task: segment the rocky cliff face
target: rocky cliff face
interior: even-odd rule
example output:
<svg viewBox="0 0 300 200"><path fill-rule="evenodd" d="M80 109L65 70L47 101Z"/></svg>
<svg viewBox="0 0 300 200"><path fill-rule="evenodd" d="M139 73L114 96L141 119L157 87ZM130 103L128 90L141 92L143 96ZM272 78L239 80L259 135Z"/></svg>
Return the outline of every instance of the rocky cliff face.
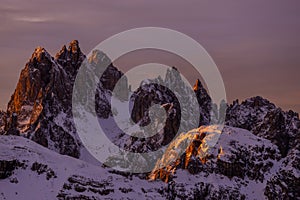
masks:
<svg viewBox="0 0 300 200"><path fill-rule="evenodd" d="M172 140L182 133L201 125L210 123L211 99L205 89L198 80L193 89L188 86L181 78L177 69L175 67L168 69L164 78L159 77L153 80L144 80L138 89L132 93L129 103L131 107L130 111L132 123L128 123L129 127L125 130L134 134L126 134L118 129L109 131L108 135L117 135L110 139L121 148L125 149L127 152L120 155L113 156L109 158L109 162L110 166L121 167L126 166L130 169L134 169L138 171L139 166L148 166L147 169L154 167L155 162L163 154L162 147L167 147ZM147 159L140 159L139 158L128 154L132 153L147 153L157 151L156 155L147 155ZM113 124L112 120L102 121L102 124ZM135 164L137 160L141 160L139 164ZM156 106L157 110L151 111Z"/></svg>
<svg viewBox="0 0 300 200"><path fill-rule="evenodd" d="M185 170L194 175L188 182L198 177L197 194L199 199L211 198L220 199L229 199L229 196L236 196L237 199L283 199L294 199L299 196L299 149L293 149L291 154L283 159L277 146L273 144L269 140L258 137L243 129L238 129L230 127L225 127L221 134L215 126L202 127L188 132L172 142L163 156L157 163L150 176L151 180L161 179L170 183L173 197L183 196L183 198L188 198L193 194L187 195L187 190L182 184L182 174ZM186 143L190 144L184 150L179 159L174 159L180 150L178 149ZM220 138L215 145L211 145L215 134L220 134ZM212 194L213 190L214 192L215 198Z"/></svg>
<svg viewBox="0 0 300 200"><path fill-rule="evenodd" d="M4 129L6 118L6 113L4 111L0 111L0 135L4 133Z"/></svg>
<svg viewBox="0 0 300 200"><path fill-rule="evenodd" d="M79 42L76 40L72 40L74 41L71 41L68 47L68 48L64 45L60 51L56 54L55 58L57 62L58 63L63 67L65 71L69 76L72 81L74 81L75 78L78 70L86 57L82 52L79 46Z"/></svg>
<svg viewBox="0 0 300 200"><path fill-rule="evenodd" d="M30 59L22 71L15 91L8 105L7 114L8 118L5 127L6 134L23 135L44 146L63 154L78 158L80 154L81 145L77 135L72 117L72 95L74 82L78 69L86 58L79 46L78 41L75 40L70 43L68 48L64 46L54 59L44 48L40 47L36 48ZM98 91L107 91L111 90L123 74L111 64L104 73L98 86ZM104 95L100 96L98 92L96 96L96 107L100 117L107 117L111 113L108 101ZM105 55L101 52L95 51L87 61L89 65L103 64Z"/></svg>
<svg viewBox="0 0 300 200"><path fill-rule="evenodd" d="M69 72L69 68L65 68L58 63L43 47L37 47L26 65L22 71L15 91L8 105L7 112L8 116L6 129L8 134L15 134L17 132L30 138L36 142L57 152L75 157L79 157L79 142L76 135L72 120L71 109L72 81L73 77ZM68 52L67 61L75 54L79 55L79 62L86 57L81 52L79 47L75 53L70 47L78 41L72 41ZM80 63L72 63L66 62L70 68L76 68Z"/></svg>
<svg viewBox="0 0 300 200"><path fill-rule="evenodd" d="M299 138L300 132L300 124L299 115L292 111L285 112L278 108L272 103L267 100L260 97L254 97L248 99L244 101L240 104L236 101L231 105L227 108L226 123L227 125L246 129L250 131L254 134L264 138L268 139L277 145L283 157L285 157L291 149L292 149L300 142Z"/></svg>
<svg viewBox="0 0 300 200"><path fill-rule="evenodd" d="M290 150L289 154L284 158L282 164L279 169L276 173L272 174L271 178L267 180L267 182L266 187L264 192L265 196L269 199L299 199L300 195L300 175L299 177L300 171L300 149L299 142L296 147Z"/></svg>
<svg viewBox="0 0 300 200"><path fill-rule="evenodd" d="M171 144L163 157L157 164L157 171L155 168L150 177L155 179L159 177L168 180L169 178L176 169L187 169L191 174L206 173L208 175L213 173L225 175L230 178L236 177L242 179L249 178L247 179L263 182L266 174L280 159L281 157L277 147L267 140L258 138L249 132L241 129L234 129L226 126L221 134L216 127L212 126L204 127L204 126L198 129L192 130L176 140ZM177 148L183 145L185 143L190 143L179 160L172 160L171 154L178 152ZM211 145L215 136L220 134L219 139L215 145ZM161 169L162 161L164 166L169 163L163 170ZM173 152L175 148L176 152Z"/></svg>
<svg viewBox="0 0 300 200"><path fill-rule="evenodd" d="M131 98L133 104L133 108L131 113L131 117L134 122L140 124L141 126L148 125L151 121L149 114L149 108L154 104L161 105L167 113L167 119L163 131L143 142L151 148L144 148L154 150L170 143L177 133L185 132L193 128L199 127L199 125L206 125L210 123L211 99L199 80L198 79L192 91L181 78L177 69L173 67L173 68L167 70L166 76L163 80L161 77L151 81L151 83L143 82L139 88L134 92ZM182 98L180 103L178 98ZM180 94L176 92L180 90ZM134 145L135 140L131 145Z"/></svg>

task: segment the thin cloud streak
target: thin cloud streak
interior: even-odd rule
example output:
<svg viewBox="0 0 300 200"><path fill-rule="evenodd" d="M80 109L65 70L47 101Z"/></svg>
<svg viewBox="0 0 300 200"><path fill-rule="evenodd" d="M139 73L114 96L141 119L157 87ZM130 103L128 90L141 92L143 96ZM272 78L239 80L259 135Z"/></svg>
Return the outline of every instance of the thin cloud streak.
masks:
<svg viewBox="0 0 300 200"><path fill-rule="evenodd" d="M23 16L25 17L15 17L14 20L26 22L33 23L39 23L52 21L52 19L51 18L39 17L27 17Z"/></svg>

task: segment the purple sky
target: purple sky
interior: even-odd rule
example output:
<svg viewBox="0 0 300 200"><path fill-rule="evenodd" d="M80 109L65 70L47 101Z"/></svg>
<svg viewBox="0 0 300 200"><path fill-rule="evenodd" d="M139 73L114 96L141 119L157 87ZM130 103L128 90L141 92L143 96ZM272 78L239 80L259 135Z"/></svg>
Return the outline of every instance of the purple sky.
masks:
<svg viewBox="0 0 300 200"><path fill-rule="evenodd" d="M253 96L260 95L286 109L293 109L300 112L300 12L300 1L296 0L281 1L277 0L226 1L145 1L139 0L123 1L102 1L98 0L77 2L72 0L68 1L52 0L47 1L33 0L26 1L20 0L1 0L0 9L0 65L1 69L0 80L0 108L4 109L16 85L21 70L31 55L35 47L40 45L44 47L54 56L63 44L67 44L74 39L78 39L82 49L86 54L97 44L108 37L125 30L138 27L151 26L170 28L185 33L199 42L209 53L216 63L223 77L229 101L237 98L242 99ZM173 63L171 58L169 63L177 66L183 63ZM193 73L187 74L190 79L194 79Z"/></svg>

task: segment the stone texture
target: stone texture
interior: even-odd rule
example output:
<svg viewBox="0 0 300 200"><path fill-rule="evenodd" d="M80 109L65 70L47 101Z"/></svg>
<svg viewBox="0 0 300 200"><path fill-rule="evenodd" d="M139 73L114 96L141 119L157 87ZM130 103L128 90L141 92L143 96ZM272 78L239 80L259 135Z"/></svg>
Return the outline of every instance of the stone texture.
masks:
<svg viewBox="0 0 300 200"><path fill-rule="evenodd" d="M58 52L54 59L43 47L37 47L22 71L15 91L8 104L7 117L4 129L6 134L21 135L27 137L44 146L63 154L78 158L80 157L81 143L77 135L74 123L72 117L72 95L74 82L79 69L85 60L86 56L82 53L77 40L72 40L67 49L66 45ZM99 117L107 118L111 114L109 101L106 94L111 94L114 87L123 74L111 64L107 57L101 52L97 50L93 52L92 56L86 60L88 65L98 70L103 69L100 67L109 63L109 67L104 72L97 87L96 100L96 110ZM125 99L129 96L125 89L120 98ZM124 78L123 85L127 87L127 80ZM81 83L88 84L88 78Z"/></svg>
<svg viewBox="0 0 300 200"><path fill-rule="evenodd" d="M242 128L246 129L259 136L270 140L277 145L283 157L285 157L292 148L296 146L300 142L299 138L300 132L300 122L298 113L291 111L286 112L279 108L278 108L272 103L267 100L260 97L255 97L244 100L240 105L237 100L228 107L226 117L226 124L230 126Z"/></svg>

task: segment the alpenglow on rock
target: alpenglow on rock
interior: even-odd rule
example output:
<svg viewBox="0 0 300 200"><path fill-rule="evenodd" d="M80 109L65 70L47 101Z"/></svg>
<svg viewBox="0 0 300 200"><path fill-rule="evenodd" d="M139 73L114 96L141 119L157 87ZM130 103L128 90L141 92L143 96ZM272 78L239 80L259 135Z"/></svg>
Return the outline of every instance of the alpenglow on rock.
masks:
<svg viewBox="0 0 300 200"><path fill-rule="evenodd" d="M77 40L72 40L67 49L64 45L54 58L42 47L37 47L22 71L14 93L9 101L7 110L4 130L7 134L20 135L25 136L42 145L50 149L63 154L78 158L81 152L82 146L77 134L72 117L72 98L73 86L78 70L87 57L82 53ZM108 100L104 94L110 93L116 83L123 74L110 63L100 80L96 96L96 106L99 117L108 117L111 113ZM92 66L96 62L101 65L104 54L99 51L94 51L92 55L93 60L87 58L87 64ZM122 98L125 98L126 92Z"/></svg>

